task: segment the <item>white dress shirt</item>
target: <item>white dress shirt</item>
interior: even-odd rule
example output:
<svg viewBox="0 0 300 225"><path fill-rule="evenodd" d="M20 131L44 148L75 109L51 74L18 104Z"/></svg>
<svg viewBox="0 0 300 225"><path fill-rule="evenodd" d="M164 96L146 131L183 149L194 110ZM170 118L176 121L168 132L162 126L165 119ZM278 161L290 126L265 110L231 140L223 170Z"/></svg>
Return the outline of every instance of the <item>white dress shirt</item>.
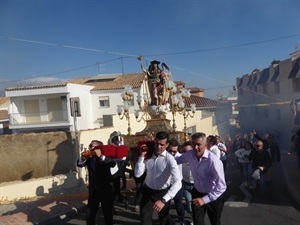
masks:
<svg viewBox="0 0 300 225"><path fill-rule="evenodd" d="M180 174L181 180L183 179L183 175L182 166L181 164L178 164L178 166ZM183 154L180 154L182 153L177 152L176 153L174 156L175 159Z"/></svg>
<svg viewBox="0 0 300 225"><path fill-rule="evenodd" d="M210 151L216 155L218 159L221 159L221 151L218 147L217 145L213 145L209 150Z"/></svg>
<svg viewBox="0 0 300 225"><path fill-rule="evenodd" d="M239 149L235 152L235 154L238 158L238 161L241 163L249 163L251 162L248 158L251 152L251 150L247 150L243 148Z"/></svg>
<svg viewBox="0 0 300 225"><path fill-rule="evenodd" d="M220 141L217 145L219 148L221 155L220 159L223 161L227 159L226 155L227 149L225 145L226 144L224 144L221 142ZM225 150L225 152L220 150L220 148L226 149Z"/></svg>
<svg viewBox="0 0 300 225"><path fill-rule="evenodd" d="M158 156L156 156L153 154L151 158L146 159L140 156L136 164L134 172L136 177L141 177L146 170L146 177L144 183L146 185L150 188L154 190L160 190L164 189L169 188L168 192L163 196L164 200L168 201L174 197L180 189L182 185L181 182L181 177L177 163L174 157L169 153L166 150Z"/></svg>
<svg viewBox="0 0 300 225"><path fill-rule="evenodd" d="M181 164L182 166L182 170L183 180L188 183L193 184L194 182L194 181L191 171L189 164L190 163L185 163Z"/></svg>

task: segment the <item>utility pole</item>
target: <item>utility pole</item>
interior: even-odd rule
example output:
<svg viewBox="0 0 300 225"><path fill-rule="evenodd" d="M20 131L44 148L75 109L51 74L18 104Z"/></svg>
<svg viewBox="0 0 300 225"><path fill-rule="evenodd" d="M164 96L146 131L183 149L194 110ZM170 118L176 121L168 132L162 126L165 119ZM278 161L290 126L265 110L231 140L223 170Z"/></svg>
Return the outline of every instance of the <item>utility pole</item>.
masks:
<svg viewBox="0 0 300 225"><path fill-rule="evenodd" d="M77 122L77 118L79 110L79 103L78 105L79 100L72 100L71 98L71 110L73 118L74 128L75 137L74 142L75 152L76 158L77 160L80 156L80 152L78 138ZM79 178L81 181L82 179L82 173L81 169L77 167L77 164L75 164L76 171L78 172Z"/></svg>

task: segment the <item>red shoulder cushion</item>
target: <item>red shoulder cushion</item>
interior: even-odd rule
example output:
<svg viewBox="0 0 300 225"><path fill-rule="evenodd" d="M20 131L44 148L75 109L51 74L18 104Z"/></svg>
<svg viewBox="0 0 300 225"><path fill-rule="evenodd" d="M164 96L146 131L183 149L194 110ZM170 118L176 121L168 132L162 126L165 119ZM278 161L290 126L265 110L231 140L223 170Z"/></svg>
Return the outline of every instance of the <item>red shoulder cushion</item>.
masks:
<svg viewBox="0 0 300 225"><path fill-rule="evenodd" d="M104 156L111 157L115 158L116 154L116 146L114 145L102 145L100 149L101 149L101 151Z"/></svg>
<svg viewBox="0 0 300 225"><path fill-rule="evenodd" d="M129 148L128 147L124 145L119 145L121 146L116 146L116 153L115 157L118 158L128 157L127 156L129 152Z"/></svg>

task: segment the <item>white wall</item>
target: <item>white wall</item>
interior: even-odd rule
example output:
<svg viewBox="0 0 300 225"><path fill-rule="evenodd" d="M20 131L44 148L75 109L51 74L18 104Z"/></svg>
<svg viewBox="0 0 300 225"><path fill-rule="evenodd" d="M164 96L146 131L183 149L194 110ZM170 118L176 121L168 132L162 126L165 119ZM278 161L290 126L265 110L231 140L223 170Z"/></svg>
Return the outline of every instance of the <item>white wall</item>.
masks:
<svg viewBox="0 0 300 225"><path fill-rule="evenodd" d="M117 90L93 91L91 95L92 108L91 106L93 117L93 128L99 128L99 119L103 117L103 115L117 115L117 106L119 105L123 105L123 99L121 98L121 94L123 90L124 89L119 89ZM130 107L130 113L134 114L135 110L139 110L139 108L136 100L138 95L139 89L134 89L134 105ZM99 97L103 97L104 96L109 96L110 106L108 107L100 107L99 102Z"/></svg>
<svg viewBox="0 0 300 225"><path fill-rule="evenodd" d="M74 117L71 116L70 104L70 100L69 98L72 98L79 97L80 101L80 104L81 116L76 118L77 122L77 130L82 130L86 129L93 128L93 119L94 121L92 110L91 112L92 107L91 94L90 92L93 87L88 85L67 84L69 96L68 95L68 101L67 99L69 121L70 121L73 126L73 132L74 130Z"/></svg>

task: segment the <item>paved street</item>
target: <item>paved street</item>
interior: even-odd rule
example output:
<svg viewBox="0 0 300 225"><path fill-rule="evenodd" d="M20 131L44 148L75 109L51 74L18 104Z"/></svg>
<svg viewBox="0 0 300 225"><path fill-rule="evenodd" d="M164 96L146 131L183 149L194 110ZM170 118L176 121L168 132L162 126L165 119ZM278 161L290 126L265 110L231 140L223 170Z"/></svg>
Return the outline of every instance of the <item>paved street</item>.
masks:
<svg viewBox="0 0 300 225"><path fill-rule="evenodd" d="M225 194L226 201L222 216L222 225L275 225L280 224L296 225L300 224L300 178L299 180L300 173L296 169L296 164L295 155L290 155L283 152L281 163L273 166L273 179L268 188L268 195L262 196L252 190L250 190L241 185L240 172L236 166L231 166L227 168L226 173L228 188ZM30 225L34 224L43 225L49 224L64 225L85 225L84 207L86 206L87 190L85 186L81 186L48 196L44 196L34 201L20 201L12 203L0 203L0 225ZM126 193L129 201L129 208L125 209L123 205L117 202L116 207L117 214L114 218L116 224L139 224L139 215L134 210L132 205L135 192L128 190L134 188L134 184L132 179L128 179L128 189ZM100 209L98 220L98 224L103 224L103 220ZM171 214L174 219L176 214L173 207ZM158 224L156 218L154 214L154 224ZM190 221L189 216L186 220Z"/></svg>
<svg viewBox="0 0 300 225"><path fill-rule="evenodd" d="M288 191L282 168L280 164L275 164L272 171L273 175L272 181L268 186L268 194L262 197L257 191L246 188L241 184L240 173L237 167L235 166L228 167L226 172L227 176L228 189L225 195L226 201L223 213L222 220L222 225L266 225L283 224L296 225L300 224L300 210L298 205ZM134 196L134 193L127 192L131 205L127 210L118 202L116 208L117 214L115 218L114 224L120 224L124 225L139 224L139 215L134 210L132 204ZM80 211L79 213L56 224L59 225L85 225L84 211ZM98 224L103 224L103 218L100 211L98 219ZM176 214L173 204L171 212L172 217L176 220ZM153 224L158 224L155 213L153 219ZM191 217L187 217L187 221L191 221ZM207 217L207 224L210 224Z"/></svg>

